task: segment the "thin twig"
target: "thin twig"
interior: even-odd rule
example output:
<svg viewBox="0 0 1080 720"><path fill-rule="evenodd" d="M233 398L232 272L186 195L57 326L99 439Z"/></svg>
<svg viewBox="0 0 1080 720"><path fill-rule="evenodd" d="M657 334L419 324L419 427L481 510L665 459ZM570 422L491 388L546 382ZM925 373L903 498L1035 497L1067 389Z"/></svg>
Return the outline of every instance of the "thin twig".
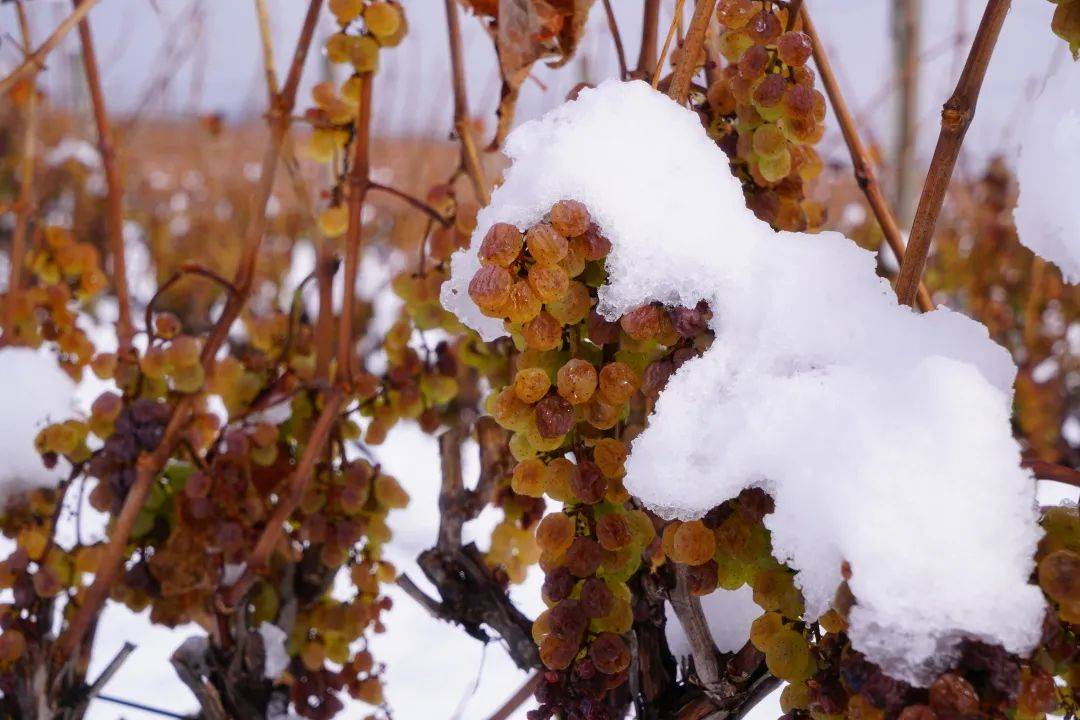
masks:
<svg viewBox="0 0 1080 720"><path fill-rule="evenodd" d="M642 34L637 65L634 75L641 79L648 79L657 65L657 37L659 29L659 8L660 0L645 0L643 6Z"/></svg>
<svg viewBox="0 0 1080 720"><path fill-rule="evenodd" d="M163 717L174 718L180 720L191 720L192 716L174 712L167 710L105 694L98 694L97 699L125 707L158 715Z"/></svg>
<svg viewBox="0 0 1080 720"><path fill-rule="evenodd" d="M715 691L721 679L721 674L718 659L718 651L714 643L699 599L689 592L687 567L681 564L676 564L676 587L671 593L669 600L679 622L687 636L694 661L694 667L702 687L707 693Z"/></svg>
<svg viewBox="0 0 1080 720"><path fill-rule="evenodd" d="M136 462L136 476L114 525L93 582L74 611L67 629L53 646L60 660L68 660L76 648L81 647L83 638L95 622L100 609L108 596L120 568L135 521L147 499L153 480L164 466L180 438L181 431L195 403L196 395L188 395L177 402L158 445L152 453L142 455ZM229 328L241 311L251 290L256 261L259 253L266 224L266 207L270 197L280 151L289 123L305 59L312 41L322 5L322 0L310 1L284 88L276 98L277 112L271 126L271 138L261 166L260 182L253 205L253 213L245 240L244 252L233 283L237 291L229 296L224 310L204 346L201 358L204 368L212 367L217 351L227 338ZM93 3L89 0L80 10Z"/></svg>
<svg viewBox="0 0 1080 720"><path fill-rule="evenodd" d="M37 123L37 91L35 77L31 81L25 108L23 138L19 175L19 191L15 206L15 226L13 230L9 260L9 282L4 311L2 344L10 344L13 339L15 313L22 284L22 273L30 222L34 209L33 194L35 166L35 135ZM27 47L32 40L23 2L17 2L16 7L23 45Z"/></svg>
<svg viewBox="0 0 1080 720"><path fill-rule="evenodd" d="M156 306L162 296L184 277L194 275L207 278L224 289L229 296L235 294L236 289L231 282L208 268L192 263L186 263L177 270L172 276L159 286L148 302L144 310L144 323L145 331L148 337L148 343L152 345L155 335L152 321Z"/></svg>
<svg viewBox="0 0 1080 720"><path fill-rule="evenodd" d="M513 695L488 718L488 720L506 720L513 715L516 710L533 695L541 679L542 675L539 671L532 674Z"/></svg>
<svg viewBox="0 0 1080 720"><path fill-rule="evenodd" d="M625 80L628 76L628 68L626 60L625 51L615 15L611 5L611 0L603 0L603 3L610 32L613 38L620 72L620 79Z"/></svg>
<svg viewBox="0 0 1080 720"><path fill-rule="evenodd" d="M13 71L0 81L0 95L4 95L17 83L29 74L35 73L44 68L44 60L53 49L57 46L76 24L78 24L100 0L85 0L71 15L67 16L47 39L36 49Z"/></svg>
<svg viewBox="0 0 1080 720"><path fill-rule="evenodd" d="M126 270L125 249L123 234L123 181L117 166L114 146L89 19L85 18L79 23L78 31L82 48L83 63L98 137L98 146L106 181L107 225L112 264L112 279L117 301L118 311L117 321L118 351L122 355L130 352L134 333ZM91 0L74 0L75 9L87 3Z"/></svg>
<svg viewBox="0 0 1080 720"><path fill-rule="evenodd" d="M966 132L972 121L987 68L1005 18L1011 6L1011 0L988 0L987 5L956 88L943 107L941 129L929 170L916 211L906 255L901 263L896 288L900 302L910 305L914 302L918 287L926 262L935 227Z"/></svg>
<svg viewBox="0 0 1080 720"><path fill-rule="evenodd" d="M284 495L280 497L272 515L266 524L256 544L246 560L244 572L238 580L222 591L220 604L223 610L234 609L268 563L271 555L284 530L284 525L301 501L313 475L315 465L322 450L339 418L338 414L344 402L344 396L336 389L327 394L322 412L317 420Z"/></svg>
<svg viewBox="0 0 1080 720"><path fill-rule="evenodd" d="M370 173L370 131L372 92L372 76L368 73L360 75L360 95L359 106L354 126L353 151L346 182L348 190L347 204L348 212L348 224L345 236L345 251L343 299L338 331L337 376L347 382L352 380L352 358L354 337L355 287L358 274L362 236L363 208L367 193L371 186Z"/></svg>
<svg viewBox="0 0 1080 720"><path fill-rule="evenodd" d="M445 0L452 73L452 83L454 102L454 127L461 146L461 162L472 184L476 198L483 205L487 205L490 201L488 185L470 124L459 18L456 0Z"/></svg>
<svg viewBox="0 0 1080 720"><path fill-rule="evenodd" d="M123 664L131 654L136 649L136 645L130 642L125 642L121 648L93 683L89 687L86 694L89 699L99 695L102 690L119 670Z"/></svg>
<svg viewBox="0 0 1080 720"><path fill-rule="evenodd" d="M658 87L662 68L667 56L670 46L678 25L678 20L681 16L685 0L676 0L674 15L661 51L656 63L652 78L652 86L654 90Z"/></svg>
<svg viewBox="0 0 1080 720"><path fill-rule="evenodd" d="M1025 461L1022 465L1025 469L1030 469L1037 479L1055 481L1075 486L1080 488L1080 471L1064 466L1045 461L1037 460Z"/></svg>
<svg viewBox="0 0 1080 720"><path fill-rule="evenodd" d="M898 224L883 194L867 152L861 140L856 126L842 93L820 37L817 33L805 4L802 9L803 29L811 39L813 55L821 80L834 111L843 136L851 156L855 177L867 200L888 244L899 262L903 261L905 250L903 238ZM919 284L917 298L919 306L923 311L933 310L934 305L927 290Z"/></svg>
<svg viewBox="0 0 1080 720"><path fill-rule="evenodd" d="M697 0L688 30L680 52L679 61L674 70L672 81L667 94L680 105L685 103L688 96L692 78L697 70L698 66L697 59L702 56L706 32L716 3L711 0Z"/></svg>
<svg viewBox="0 0 1080 720"><path fill-rule="evenodd" d="M444 227L449 227L451 224L451 220L442 216L440 213L431 206L418 198L396 188L378 183L372 182L369 185L369 190L376 191L381 191L396 197L428 215L430 218Z"/></svg>
<svg viewBox="0 0 1080 720"><path fill-rule="evenodd" d="M803 0L791 0L787 10L788 14L786 26L785 30L790 31L794 29L797 23L803 3Z"/></svg>

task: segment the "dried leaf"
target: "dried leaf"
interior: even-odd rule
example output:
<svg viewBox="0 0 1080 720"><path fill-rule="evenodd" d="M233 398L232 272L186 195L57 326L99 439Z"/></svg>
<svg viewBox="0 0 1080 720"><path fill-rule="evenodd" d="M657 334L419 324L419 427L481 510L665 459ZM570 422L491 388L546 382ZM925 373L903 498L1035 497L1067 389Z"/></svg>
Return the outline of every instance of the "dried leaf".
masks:
<svg viewBox="0 0 1080 720"><path fill-rule="evenodd" d="M558 67L567 63L572 56L583 34L588 15L594 0L499 0L494 33L503 81L499 106L497 111L498 119L497 129L489 150L499 149L511 127L521 86L528 76L533 64L541 58L557 56L551 67Z"/></svg>

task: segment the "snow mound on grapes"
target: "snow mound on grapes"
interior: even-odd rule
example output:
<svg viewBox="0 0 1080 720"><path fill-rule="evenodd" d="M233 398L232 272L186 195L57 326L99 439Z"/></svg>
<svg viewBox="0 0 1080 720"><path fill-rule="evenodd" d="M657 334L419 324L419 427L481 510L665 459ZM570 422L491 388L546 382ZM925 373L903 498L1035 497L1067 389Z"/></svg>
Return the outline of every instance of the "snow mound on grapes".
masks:
<svg viewBox="0 0 1080 720"><path fill-rule="evenodd" d="M1020 241L1038 255L1056 264L1068 282L1080 284L1080 205L1076 197L1076 189L1080 184L1080 100L1080 63L1068 63L1048 81L1045 88L1032 107L1030 119L1022 140L1018 171L1020 194L1014 216Z"/></svg>
<svg viewBox="0 0 1080 720"><path fill-rule="evenodd" d="M1037 643L1045 601L1029 580L1038 536L1033 478L1020 467L1019 448L1010 431L1011 389L1016 369L1006 351L991 341L984 326L944 308L921 316L898 304L888 282L876 276L874 257L838 234L775 233L750 214L725 156L707 137L696 116L640 83L608 82L513 132L506 147L514 163L479 218L471 249L456 253L443 293L444 305L488 339L504 334L499 323L483 316L467 295L467 283L479 266L476 250L489 227L498 220L527 228L560 198L583 201L612 244L609 284L600 290L600 311L611 318L648 300L691 307L702 298L713 306L716 341L704 355L683 365L662 393L648 428L633 442L625 486L664 517L695 518L750 486L761 486L774 496L777 511L766 518L777 558L797 570L810 618L825 612L840 581L843 561L852 567L850 585L858 601L851 615L851 642L892 676L922 685L951 658L960 639L971 636L1024 654Z"/></svg>
<svg viewBox="0 0 1080 720"><path fill-rule="evenodd" d="M52 353L27 348L10 347L0 349L0 425L4 432L0 433L0 511L8 497L35 488L55 485L63 470L48 471L34 447L34 440L39 430L49 422L62 421L71 416L75 387L73 381L57 365Z"/></svg>

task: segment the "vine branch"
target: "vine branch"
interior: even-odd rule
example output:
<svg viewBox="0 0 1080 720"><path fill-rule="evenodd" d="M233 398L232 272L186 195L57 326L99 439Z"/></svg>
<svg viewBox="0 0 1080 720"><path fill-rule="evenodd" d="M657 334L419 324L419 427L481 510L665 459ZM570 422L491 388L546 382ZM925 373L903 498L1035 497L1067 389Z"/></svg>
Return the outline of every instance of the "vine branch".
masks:
<svg viewBox="0 0 1080 720"><path fill-rule="evenodd" d="M899 299L903 304L913 304L928 255L935 227L965 135L974 117L979 94L985 77L987 68L1006 16L1011 6L1011 0L988 0L985 10L955 90L943 107L941 127L937 143L916 211L906 254L902 260L896 286Z"/></svg>
<svg viewBox="0 0 1080 720"><path fill-rule="evenodd" d="M864 194L892 252L901 264L905 256L905 245L899 225L882 191L865 147L859 135L856 124L841 91L823 42L818 34L805 4L801 11L804 32L811 38L813 57L827 95L833 108L845 142L850 154L857 183ZM928 291L919 283L916 297L920 310L927 311L934 309L934 304Z"/></svg>
<svg viewBox="0 0 1080 720"><path fill-rule="evenodd" d="M678 63L675 68L668 94L678 104L684 104L688 96L692 77L696 72L698 65L697 61L703 51L705 36L716 3L711 0L697 0L685 40L682 46Z"/></svg>
<svg viewBox="0 0 1080 720"><path fill-rule="evenodd" d="M27 76L37 72L45 67L44 62L49 53L59 44L75 25L79 23L100 0L85 0L68 16L60 23L54 31L39 47L29 54L23 62L8 75L0 80L0 95L5 94L21 80Z"/></svg>

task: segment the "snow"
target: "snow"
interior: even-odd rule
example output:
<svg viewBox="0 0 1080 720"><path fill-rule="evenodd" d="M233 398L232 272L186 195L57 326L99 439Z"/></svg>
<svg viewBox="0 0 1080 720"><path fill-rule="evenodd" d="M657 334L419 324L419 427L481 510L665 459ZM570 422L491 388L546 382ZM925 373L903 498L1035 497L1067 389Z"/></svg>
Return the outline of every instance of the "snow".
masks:
<svg viewBox="0 0 1080 720"><path fill-rule="evenodd" d="M1080 182L1080 169L1074 160L1080 153L1080 63L1065 62L1059 71L1047 80L1045 87L1033 106L1022 142L1017 171L1020 195L1014 215L1020 241L1037 254L1057 265L1068 283L1080 283L1080 205L1076 202L1075 189Z"/></svg>
<svg viewBox="0 0 1080 720"><path fill-rule="evenodd" d="M717 648L722 653L735 653L748 642L752 622L762 615L762 610L753 600L751 587L744 586L734 591L719 589L699 599L712 637ZM676 659L692 655L689 641L670 604L665 604L666 616L665 632L669 648Z"/></svg>
<svg viewBox="0 0 1080 720"><path fill-rule="evenodd" d="M1037 641L1045 601L1028 581L1037 538L1035 482L1019 465L1020 453L1009 427L1014 363L979 324L944 308L921 316L897 304L888 282L876 276L874 257L838 234L775 233L748 212L724 154L707 138L696 116L640 83L608 82L513 132L506 145L513 165L480 216L471 248L454 254L451 279L443 286L443 304L489 340L504 333L499 322L482 316L465 291L478 262L479 239L498 220L526 228L561 198L584 202L614 247L608 262L609 284L600 290L600 311L610 318L648 300L691 307L703 299L711 303L716 341L703 357L682 365L660 398L649 426L634 442L627 466L627 488L664 517L695 518L749 486L763 486L776 500L776 512L767 519L777 558L797 570L810 618L827 610L846 560L852 568L851 588L859 601L850 618L852 643L891 675L922 685L951 657L960 638L975 637L1026 654Z"/></svg>
<svg viewBox="0 0 1080 720"><path fill-rule="evenodd" d="M34 446L34 441L39 430L49 423L65 420L71 416L73 408L74 383L59 367L52 353L44 349L39 350L17 347L0 348L0 398L4 399L0 413L0 455L3 459L0 469L0 505L10 495L34 488L54 486L64 471L58 468L52 471L46 469Z"/></svg>
<svg viewBox="0 0 1080 720"><path fill-rule="evenodd" d="M287 634L280 627L264 621L259 627L258 631L263 640L265 655L264 676L269 679L275 679L289 666L290 658L286 648Z"/></svg>

